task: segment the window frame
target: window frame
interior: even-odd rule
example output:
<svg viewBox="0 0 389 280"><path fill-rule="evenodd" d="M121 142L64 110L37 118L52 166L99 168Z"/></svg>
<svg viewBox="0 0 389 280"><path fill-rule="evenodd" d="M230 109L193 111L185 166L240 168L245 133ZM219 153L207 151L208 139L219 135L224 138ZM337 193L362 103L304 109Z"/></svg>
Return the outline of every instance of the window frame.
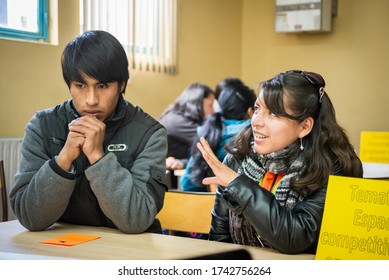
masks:
<svg viewBox="0 0 389 280"><path fill-rule="evenodd" d="M19 29L15 29L3 27L0 27L0 37L8 39L17 39L31 41L41 41L48 42L49 26L48 22L49 16L49 3L48 5L49 0L38 0L38 9L37 11L38 15L37 20L38 18L38 31L36 32L24 31Z"/></svg>

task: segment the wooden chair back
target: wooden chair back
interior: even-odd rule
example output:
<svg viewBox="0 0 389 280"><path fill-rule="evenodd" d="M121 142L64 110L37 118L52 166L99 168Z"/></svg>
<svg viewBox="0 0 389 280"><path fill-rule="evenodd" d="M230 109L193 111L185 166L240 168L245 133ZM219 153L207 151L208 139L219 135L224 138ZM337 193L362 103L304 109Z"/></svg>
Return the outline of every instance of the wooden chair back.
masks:
<svg viewBox="0 0 389 280"><path fill-rule="evenodd" d="M2 205L2 221L8 221L8 205L7 200L8 202L7 195L5 179L4 165L3 160L0 160L0 186Z"/></svg>
<svg viewBox="0 0 389 280"><path fill-rule="evenodd" d="M186 192L173 190L169 190L165 195L164 206L157 216L161 223L162 228L170 230L188 232L192 232L208 234L210 229L211 221L211 212L213 208L216 194L213 192Z"/></svg>

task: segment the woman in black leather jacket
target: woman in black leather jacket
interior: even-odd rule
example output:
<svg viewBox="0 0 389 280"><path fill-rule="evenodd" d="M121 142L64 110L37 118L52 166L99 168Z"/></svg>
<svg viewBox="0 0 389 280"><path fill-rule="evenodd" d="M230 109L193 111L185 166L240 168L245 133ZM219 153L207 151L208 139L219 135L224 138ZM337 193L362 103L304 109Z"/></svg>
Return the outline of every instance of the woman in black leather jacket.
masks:
<svg viewBox="0 0 389 280"><path fill-rule="evenodd" d="M363 172L361 162L357 156L346 134L336 121L334 108L324 88L326 83L320 74L293 70L282 73L267 81L261 83L261 90L255 105L255 110L249 127L238 134L231 146L226 147L229 153L222 164L215 156L205 140L201 139L197 146L216 176L203 179L203 184L219 184L212 216L212 222L209 239L217 241L230 242L246 245L270 247L285 253L293 254L302 252L315 253L319 236L324 207L327 183L329 175L338 175L352 177L362 177Z"/></svg>

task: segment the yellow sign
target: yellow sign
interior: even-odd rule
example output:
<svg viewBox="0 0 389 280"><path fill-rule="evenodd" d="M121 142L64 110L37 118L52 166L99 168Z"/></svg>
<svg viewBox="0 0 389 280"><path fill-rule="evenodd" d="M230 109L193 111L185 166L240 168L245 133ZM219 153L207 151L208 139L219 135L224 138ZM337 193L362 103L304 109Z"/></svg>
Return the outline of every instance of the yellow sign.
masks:
<svg viewBox="0 0 389 280"><path fill-rule="evenodd" d="M316 259L321 260L343 259L348 260L365 260L374 259L389 260L389 181L355 178L336 176L330 176L327 193L322 224L317 251Z"/></svg>
<svg viewBox="0 0 389 280"><path fill-rule="evenodd" d="M362 131L360 138L360 158L362 162L388 163L389 163L389 132L378 132Z"/></svg>

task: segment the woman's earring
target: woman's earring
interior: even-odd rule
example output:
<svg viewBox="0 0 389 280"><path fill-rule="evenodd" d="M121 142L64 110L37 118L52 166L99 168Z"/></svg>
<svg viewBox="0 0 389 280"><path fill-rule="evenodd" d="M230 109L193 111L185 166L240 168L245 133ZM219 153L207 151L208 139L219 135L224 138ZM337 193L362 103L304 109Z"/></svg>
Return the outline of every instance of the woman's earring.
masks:
<svg viewBox="0 0 389 280"><path fill-rule="evenodd" d="M300 150L303 151L304 149L302 138L300 138Z"/></svg>

